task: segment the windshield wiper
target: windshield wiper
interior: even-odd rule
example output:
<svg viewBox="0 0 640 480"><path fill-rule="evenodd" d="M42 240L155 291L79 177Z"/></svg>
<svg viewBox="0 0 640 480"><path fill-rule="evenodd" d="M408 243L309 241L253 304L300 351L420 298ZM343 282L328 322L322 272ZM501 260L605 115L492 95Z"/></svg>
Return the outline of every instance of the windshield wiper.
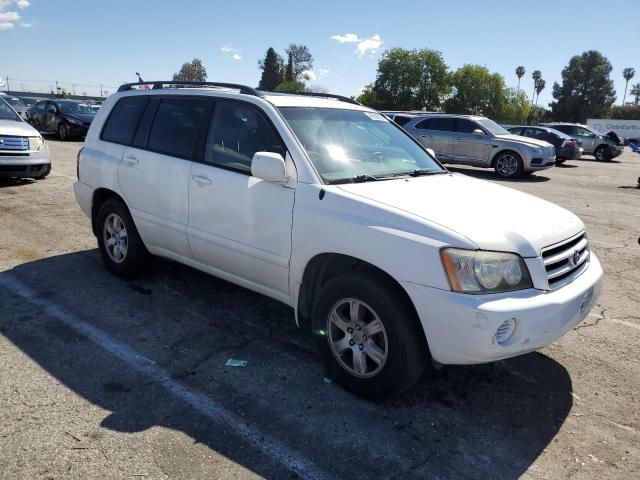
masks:
<svg viewBox="0 0 640 480"><path fill-rule="evenodd" d="M354 183L361 183L371 181L377 181L381 179L377 177L372 175L366 174L360 174L362 175L357 175L351 178Z"/></svg>
<svg viewBox="0 0 640 480"><path fill-rule="evenodd" d="M446 171L442 170L435 170L420 169L416 169L409 173L408 174L413 177L431 175L447 173Z"/></svg>

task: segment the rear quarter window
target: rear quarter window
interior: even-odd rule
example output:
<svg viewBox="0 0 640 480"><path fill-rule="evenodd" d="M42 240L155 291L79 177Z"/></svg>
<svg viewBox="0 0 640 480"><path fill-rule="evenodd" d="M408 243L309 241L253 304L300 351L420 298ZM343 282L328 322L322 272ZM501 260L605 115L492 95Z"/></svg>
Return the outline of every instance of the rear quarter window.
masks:
<svg viewBox="0 0 640 480"><path fill-rule="evenodd" d="M101 139L105 141L121 144L129 145L132 140L139 121L143 113L148 102L148 98L141 96L134 96L121 99L114 107L109 116L103 129Z"/></svg>

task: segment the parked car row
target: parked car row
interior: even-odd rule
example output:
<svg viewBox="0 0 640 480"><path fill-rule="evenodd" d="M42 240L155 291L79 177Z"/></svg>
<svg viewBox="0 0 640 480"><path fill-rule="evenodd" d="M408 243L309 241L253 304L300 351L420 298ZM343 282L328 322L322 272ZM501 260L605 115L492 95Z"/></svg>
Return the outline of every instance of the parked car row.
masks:
<svg viewBox="0 0 640 480"><path fill-rule="evenodd" d="M56 134L60 140L65 140L69 138L85 138L89 128L95 116L96 112L91 106L76 100L43 100L38 102L29 110L28 119L29 123L41 133Z"/></svg>
<svg viewBox="0 0 640 480"><path fill-rule="evenodd" d="M462 164L494 169L499 176L506 178L512 178L542 170L561 164L568 160L579 160L583 153L594 155L598 160L608 161L621 154L623 150L621 139L613 132L602 134L582 125L563 123L542 124L538 126L509 126L507 130L484 116L417 112L382 112L390 119L403 128L425 147L433 150L437 159L444 163Z"/></svg>

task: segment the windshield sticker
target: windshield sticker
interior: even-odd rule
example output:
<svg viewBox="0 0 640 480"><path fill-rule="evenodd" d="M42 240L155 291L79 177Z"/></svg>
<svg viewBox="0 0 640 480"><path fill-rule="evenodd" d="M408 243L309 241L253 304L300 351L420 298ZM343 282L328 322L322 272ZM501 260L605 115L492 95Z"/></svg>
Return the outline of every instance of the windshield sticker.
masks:
<svg viewBox="0 0 640 480"><path fill-rule="evenodd" d="M366 116L375 121L385 121L385 117L382 115L378 113L366 112L364 112Z"/></svg>

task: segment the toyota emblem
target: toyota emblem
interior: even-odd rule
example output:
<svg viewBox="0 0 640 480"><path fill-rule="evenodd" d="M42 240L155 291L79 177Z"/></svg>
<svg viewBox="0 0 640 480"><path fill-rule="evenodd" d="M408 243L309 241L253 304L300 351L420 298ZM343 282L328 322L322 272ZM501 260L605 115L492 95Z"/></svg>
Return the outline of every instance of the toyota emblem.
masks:
<svg viewBox="0 0 640 480"><path fill-rule="evenodd" d="M578 264L580 257L580 252L576 250L570 258L570 263L573 265L571 266L575 266Z"/></svg>

